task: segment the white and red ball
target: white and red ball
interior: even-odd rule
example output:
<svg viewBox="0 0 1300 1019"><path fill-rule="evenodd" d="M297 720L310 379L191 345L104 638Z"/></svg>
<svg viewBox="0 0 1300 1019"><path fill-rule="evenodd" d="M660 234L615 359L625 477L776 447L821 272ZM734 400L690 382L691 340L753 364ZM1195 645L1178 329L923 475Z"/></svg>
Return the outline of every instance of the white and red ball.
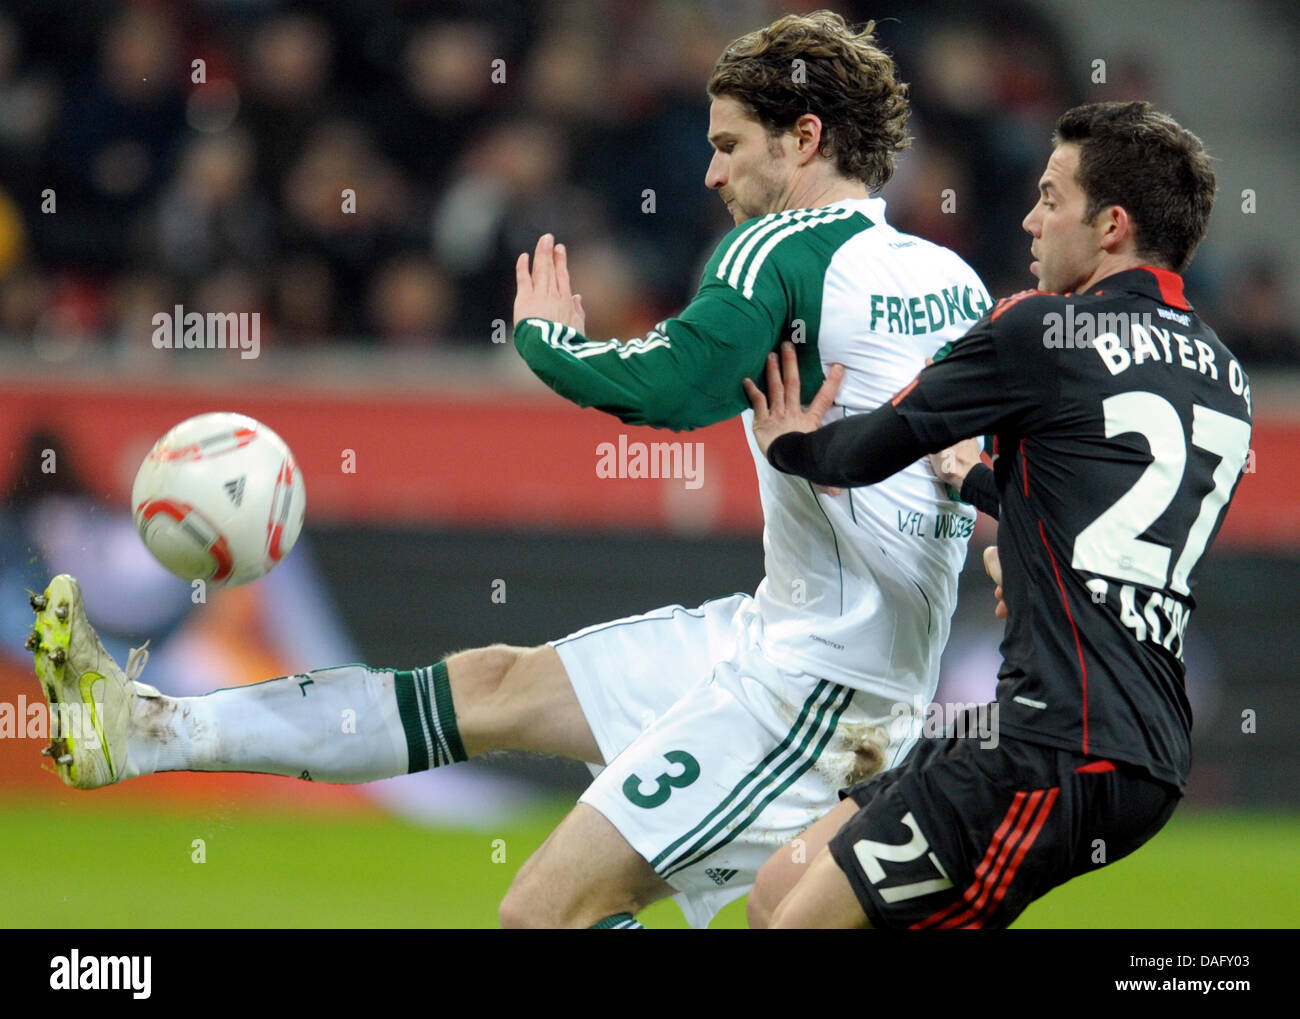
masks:
<svg viewBox="0 0 1300 1019"><path fill-rule="evenodd" d="M171 572L189 582L200 578L216 588L240 585L264 576L290 551L299 536L305 515L305 490L301 474L288 447L268 426L238 413L206 413L177 424L155 444L138 470L132 489L132 510L137 530L156 559Z"/></svg>

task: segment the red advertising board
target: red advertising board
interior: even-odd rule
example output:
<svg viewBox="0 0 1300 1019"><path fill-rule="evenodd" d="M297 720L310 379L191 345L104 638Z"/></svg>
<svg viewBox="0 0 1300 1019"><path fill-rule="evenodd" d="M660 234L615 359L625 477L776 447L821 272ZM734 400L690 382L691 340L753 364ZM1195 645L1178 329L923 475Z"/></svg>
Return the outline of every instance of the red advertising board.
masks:
<svg viewBox="0 0 1300 1019"><path fill-rule="evenodd" d="M10 381L0 384L0 488L6 489L19 470L30 433L39 427L58 434L78 476L97 494L125 504L135 469L153 441L179 420L205 411L236 410L265 422L289 442L305 475L309 521L579 529L755 532L761 525L753 468L740 422L732 421L687 434L626 426L607 414L576 408L546 392L466 394L462 389L347 392L266 386L217 389L194 384L102 386L87 382L37 386ZM1262 415L1253 432L1254 471L1246 477L1222 533L1222 542L1261 546L1300 545L1300 506L1287 465L1300 445L1300 420ZM637 478L638 455L664 443L700 443L691 449L653 450L688 468L675 478Z"/></svg>

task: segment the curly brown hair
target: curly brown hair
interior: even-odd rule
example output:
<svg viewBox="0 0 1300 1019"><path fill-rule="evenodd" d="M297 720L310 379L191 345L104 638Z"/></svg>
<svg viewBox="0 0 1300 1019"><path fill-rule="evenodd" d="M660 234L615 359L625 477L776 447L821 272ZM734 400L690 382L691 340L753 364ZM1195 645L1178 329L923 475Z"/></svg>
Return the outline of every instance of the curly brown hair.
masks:
<svg viewBox="0 0 1300 1019"><path fill-rule="evenodd" d="M775 137L790 129L802 115L813 113L822 121L821 154L832 161L843 176L861 181L874 191L888 181L894 170L894 153L907 148L911 141L904 129L909 114L907 85L897 80L893 59L875 44L873 21L854 32L839 14L822 10L803 16L789 15L731 42L720 57L706 87L710 97L733 97Z"/></svg>
<svg viewBox="0 0 1300 1019"><path fill-rule="evenodd" d="M1145 101L1097 103L1075 107L1060 116L1053 139L1055 145L1074 143L1081 148L1076 178L1088 199L1083 221L1090 224L1103 209L1116 205L1125 208L1135 225L1137 250L1141 257L1181 273L1206 232L1217 186L1212 163L1200 139Z"/></svg>

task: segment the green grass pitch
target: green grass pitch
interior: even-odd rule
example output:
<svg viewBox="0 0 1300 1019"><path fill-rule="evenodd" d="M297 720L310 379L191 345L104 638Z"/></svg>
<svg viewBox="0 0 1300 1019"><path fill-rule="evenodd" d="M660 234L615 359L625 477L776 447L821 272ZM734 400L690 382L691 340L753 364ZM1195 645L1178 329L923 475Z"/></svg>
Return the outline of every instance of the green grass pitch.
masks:
<svg viewBox="0 0 1300 1019"><path fill-rule="evenodd" d="M568 808L560 802L494 831L427 830L385 816L286 812L244 806L152 808L136 805L56 807L29 798L0 801L0 922L6 927L495 927L496 906L515 872ZM1130 858L1064 886L1033 905L1016 925L1023 928L1249 928L1294 927L1300 914L1300 816L1181 811L1158 837ZM676 905L665 901L642 913L649 927L685 927ZM744 927L743 901L721 912L714 927ZM195 862L196 840L201 838L204 862ZM56 867L47 864L54 852L64 858Z"/></svg>

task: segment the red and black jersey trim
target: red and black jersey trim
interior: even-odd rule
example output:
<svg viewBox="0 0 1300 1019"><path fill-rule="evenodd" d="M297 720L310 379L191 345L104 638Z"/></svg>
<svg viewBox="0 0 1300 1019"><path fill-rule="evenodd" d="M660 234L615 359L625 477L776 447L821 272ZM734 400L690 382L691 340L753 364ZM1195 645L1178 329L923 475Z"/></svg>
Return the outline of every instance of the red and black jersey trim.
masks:
<svg viewBox="0 0 1300 1019"><path fill-rule="evenodd" d="M1153 266L1145 265L1138 267L1151 273L1155 278L1159 287L1162 301L1168 305L1186 311L1192 310L1184 295L1184 282L1181 276L1169 270Z"/></svg>
<svg viewBox="0 0 1300 1019"><path fill-rule="evenodd" d="M991 314L990 321L994 321L1013 306L1025 299L1037 296L1062 296L1056 292L1052 292L1030 289L1013 294L997 301Z"/></svg>
<svg viewBox="0 0 1300 1019"><path fill-rule="evenodd" d="M1059 786L1031 791L1023 790L1017 792L975 872L974 878L958 900L939 911L912 925L912 929L979 929L993 917L1011 885L1025 856L1032 847L1052 811L1060 792Z"/></svg>

